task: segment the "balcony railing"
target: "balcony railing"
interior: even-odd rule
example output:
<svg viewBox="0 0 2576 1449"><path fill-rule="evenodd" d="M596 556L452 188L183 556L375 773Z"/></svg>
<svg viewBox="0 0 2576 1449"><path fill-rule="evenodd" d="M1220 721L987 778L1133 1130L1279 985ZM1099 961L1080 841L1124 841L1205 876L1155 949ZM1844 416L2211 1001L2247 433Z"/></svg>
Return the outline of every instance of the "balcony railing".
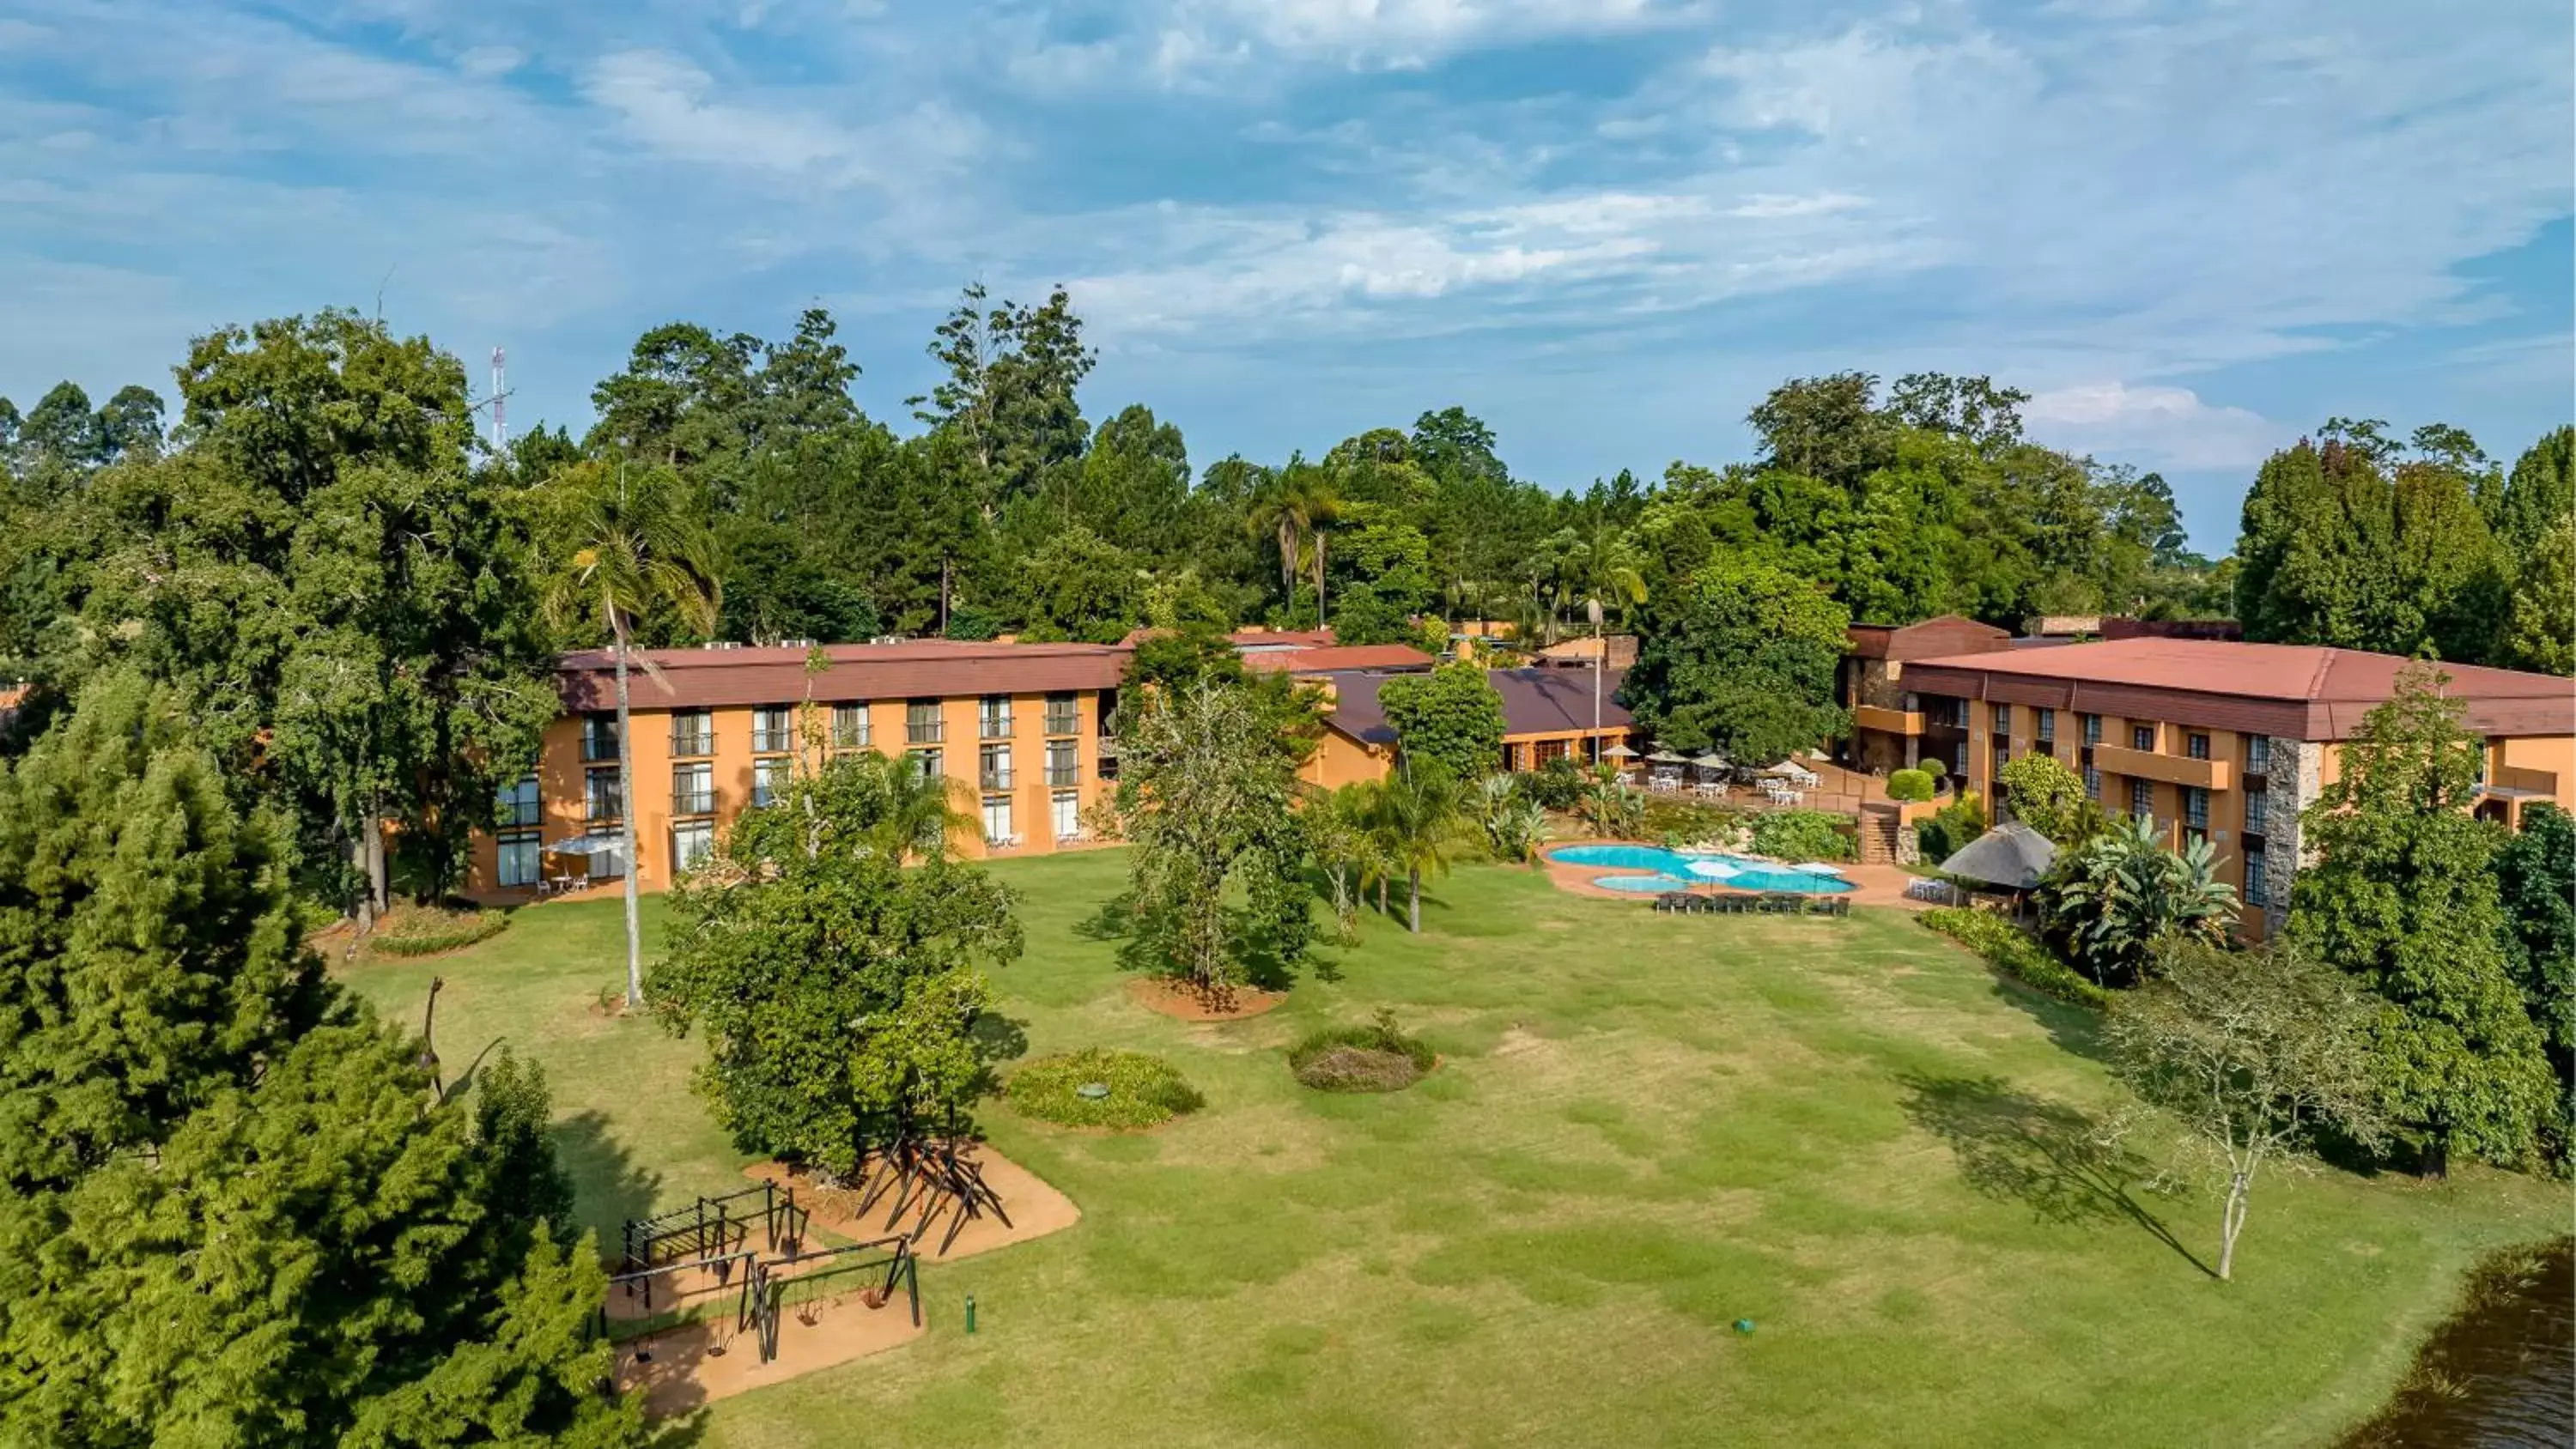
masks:
<svg viewBox="0 0 2576 1449"><path fill-rule="evenodd" d="M1008 769L986 769L981 771L979 776L981 789L990 792L1010 791L1013 787L1013 772Z"/></svg>
<svg viewBox="0 0 2576 1449"><path fill-rule="evenodd" d="M622 802L615 799L592 799L586 804L585 823L590 826L612 825L621 822L623 817Z"/></svg>
<svg viewBox="0 0 2576 1449"><path fill-rule="evenodd" d="M979 733L981 738L988 739L1010 738L1014 732L1014 720L1010 714L979 716Z"/></svg>
<svg viewBox="0 0 2576 1449"><path fill-rule="evenodd" d="M670 751L676 757L707 756L713 754L713 734L711 729L690 732L674 731L671 737Z"/></svg>
<svg viewBox="0 0 2576 1449"><path fill-rule="evenodd" d="M1045 770L1046 782L1049 787L1070 787L1078 785L1080 781L1079 765L1051 765Z"/></svg>
<svg viewBox="0 0 2576 1449"><path fill-rule="evenodd" d="M839 749L855 749L868 747L871 742L870 733L864 722L854 728L846 727L836 724L832 732L832 746Z"/></svg>
<svg viewBox="0 0 2576 1449"><path fill-rule="evenodd" d="M713 813L715 808L715 795L711 789L705 791L675 792L672 798L672 810L675 815L700 815Z"/></svg>
<svg viewBox="0 0 2576 1449"><path fill-rule="evenodd" d="M755 727L752 733L752 750L756 753L786 753L794 750L794 731L792 727L777 727L763 728Z"/></svg>
<svg viewBox="0 0 2576 1449"><path fill-rule="evenodd" d="M1051 709L1045 715L1045 733L1052 736L1069 736L1079 733L1079 716L1076 711L1069 709L1059 711Z"/></svg>
<svg viewBox="0 0 2576 1449"><path fill-rule="evenodd" d="M2234 784L2231 764L2223 760L2200 759L2105 745L2094 748L2095 766L2106 773L2211 790L2227 790Z"/></svg>
<svg viewBox="0 0 2576 1449"><path fill-rule="evenodd" d="M1854 727L1910 737L1922 735L1926 722L1925 715L1919 711L1900 711L1879 705L1856 705L1852 711Z"/></svg>
<svg viewBox="0 0 2576 1449"><path fill-rule="evenodd" d="M906 724L907 742L916 745L941 743L944 739L944 722L937 720L910 720Z"/></svg>
<svg viewBox="0 0 2576 1449"><path fill-rule="evenodd" d="M605 735L586 734L582 737L581 758L586 763L614 762L619 756L618 739L613 733Z"/></svg>

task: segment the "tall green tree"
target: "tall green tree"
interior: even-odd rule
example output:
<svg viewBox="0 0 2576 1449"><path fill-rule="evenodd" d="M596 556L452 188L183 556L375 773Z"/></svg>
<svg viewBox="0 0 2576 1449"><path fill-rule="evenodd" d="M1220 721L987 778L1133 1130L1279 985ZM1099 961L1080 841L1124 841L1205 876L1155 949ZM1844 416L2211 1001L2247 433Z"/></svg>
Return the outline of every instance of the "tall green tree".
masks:
<svg viewBox="0 0 2576 1449"><path fill-rule="evenodd" d="M2342 750L2340 776L2302 816L2302 841L2319 853L2293 887L2289 931L2293 941L2356 977L2383 1003L2375 1051L2386 1113L2419 1137L2428 1175L2441 1175L2454 1148L2505 1164L2524 1160L2554 1096L2541 1040L2505 958L2505 924L2492 862L2503 841L2497 827L2470 817L2480 742L2462 727L2464 705L2441 694L2441 672L2423 665L2401 673L2391 699L2373 709Z"/></svg>
<svg viewBox="0 0 2576 1449"><path fill-rule="evenodd" d="M1402 870L1407 886L1407 930L1415 935L1421 932L1421 889L1424 873L1445 874L1469 821L1464 790L1458 778L1436 759L1427 758L1403 764L1375 785L1371 811L1371 830L1379 857L1391 872Z"/></svg>
<svg viewBox="0 0 2576 1449"><path fill-rule="evenodd" d="M212 756L185 736L185 699L125 673L98 680L0 785L0 1137L0 1441L68 1445L623 1445L641 1440L640 1402L599 1395L611 1354L586 1331L606 1288L593 1243L573 1240L542 1124L548 1115L542 1077L508 1064L480 1101L441 1099L419 1064L422 1044L341 995L303 944L274 817L236 814Z"/></svg>
<svg viewBox="0 0 2576 1449"><path fill-rule="evenodd" d="M2558 1078L2560 1094L2557 1134L2562 1151L2567 1140L2571 1113L2576 1113L2576 818L2552 804L2538 803L2526 808L2523 825L2496 854L2495 865L2507 961Z"/></svg>
<svg viewBox="0 0 2576 1449"><path fill-rule="evenodd" d="M1399 675L1385 679L1379 686L1379 705L1396 733L1398 748L1407 762L1438 766L1451 780L1468 785L1498 770L1506 724L1503 702L1483 667L1470 661L1449 661L1427 674Z"/></svg>
<svg viewBox="0 0 2576 1449"><path fill-rule="evenodd" d="M627 957L627 1004L633 1008L643 1001L629 677L630 665L643 662L635 647L636 621L648 611L670 610L701 630L712 626L722 606L708 541L679 500L678 482L666 471L646 471L630 482L623 466L593 466L585 476L565 476L557 485L580 502L571 527L559 541L565 552L544 596L544 611L559 629L582 632L600 640L611 656L615 695Z"/></svg>
<svg viewBox="0 0 2576 1449"><path fill-rule="evenodd" d="M2072 846L2099 824L2099 812L2086 797L2082 778L2062 762L2049 754L2028 754L2011 760L1999 775L2000 799L2014 817L2060 846Z"/></svg>
<svg viewBox="0 0 2576 1449"><path fill-rule="evenodd" d="M1619 695L1641 725L1668 749L1688 752L1711 748L1739 761L1768 760L1818 746L1847 727L1843 712L1833 701L1836 673L1850 619L1848 611L1804 578L1772 565L1715 565L1700 570L1679 592L1650 599L1647 629L1637 663L1626 675Z"/></svg>
<svg viewBox="0 0 2576 1449"><path fill-rule="evenodd" d="M981 1066L970 1033L990 1001L983 970L1018 958L1023 938L1006 888L944 847L948 825L905 761L864 753L838 757L818 773L792 782L776 806L740 816L710 861L691 873L672 894L668 947L652 976L655 1009L674 1031L704 1033L709 1053L697 1081L739 1149L806 1163L845 1179L871 1154L924 1138L966 1133Z"/></svg>
<svg viewBox="0 0 2576 1449"><path fill-rule="evenodd" d="M1114 803L1130 842L1130 892L1142 960L1216 1004L1228 1003L1262 957L1284 964L1301 957L1312 935L1309 892L1303 873L1307 839L1295 815L1302 792L1296 770L1313 737L1312 704L1289 694L1284 680L1232 683L1205 673L1180 687L1135 691L1135 713L1123 731L1122 773Z"/></svg>

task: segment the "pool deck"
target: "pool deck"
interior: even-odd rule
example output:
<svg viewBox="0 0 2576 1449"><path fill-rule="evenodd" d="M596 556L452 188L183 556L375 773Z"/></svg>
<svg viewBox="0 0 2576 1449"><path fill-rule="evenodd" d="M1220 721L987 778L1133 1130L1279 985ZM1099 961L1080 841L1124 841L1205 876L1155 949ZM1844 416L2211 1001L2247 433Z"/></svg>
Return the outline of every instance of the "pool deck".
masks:
<svg viewBox="0 0 2576 1449"><path fill-rule="evenodd" d="M1853 883L1853 890L1829 894L1858 906L1891 907L1912 911L1929 909L1934 903L1907 897L1906 886L1919 877L1894 865L1836 863L1843 877ZM1591 884L1593 877L1607 875L1649 875L1655 872L1559 862L1543 854L1543 867L1557 887L1579 896L1623 901L1650 907L1659 893L1609 890ZM1546 851L1575 845L1624 845L1661 848L1656 842L1633 840L1561 840L1548 843ZM1698 886L1694 894L1762 895L1766 891L1736 890L1711 881Z"/></svg>

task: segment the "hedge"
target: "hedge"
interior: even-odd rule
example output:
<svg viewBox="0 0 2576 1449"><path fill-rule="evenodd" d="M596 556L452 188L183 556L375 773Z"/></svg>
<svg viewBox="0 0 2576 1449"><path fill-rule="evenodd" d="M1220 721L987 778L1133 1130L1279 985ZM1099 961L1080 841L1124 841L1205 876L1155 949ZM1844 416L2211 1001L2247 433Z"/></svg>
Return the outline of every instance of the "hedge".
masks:
<svg viewBox="0 0 2576 1449"><path fill-rule="evenodd" d="M499 910L403 906L389 912L367 939L365 949L371 955L398 957L421 957L461 949L490 938L509 926L509 913Z"/></svg>
<svg viewBox="0 0 2576 1449"><path fill-rule="evenodd" d="M1945 907L1923 911L1917 915L1922 924L1967 946L2000 972L2042 994L2069 1004L2099 1009L2109 1006L2114 994L2079 975L2023 930L1990 913L1965 908Z"/></svg>

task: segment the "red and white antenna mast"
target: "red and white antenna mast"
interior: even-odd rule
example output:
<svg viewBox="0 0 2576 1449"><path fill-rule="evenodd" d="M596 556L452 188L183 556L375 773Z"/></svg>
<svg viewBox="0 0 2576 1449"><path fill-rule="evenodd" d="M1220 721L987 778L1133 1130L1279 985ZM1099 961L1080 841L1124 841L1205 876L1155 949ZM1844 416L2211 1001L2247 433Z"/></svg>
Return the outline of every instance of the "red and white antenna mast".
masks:
<svg viewBox="0 0 2576 1449"><path fill-rule="evenodd" d="M496 346L491 353L491 445L496 455L506 453L507 441L505 371L505 353L501 347Z"/></svg>

